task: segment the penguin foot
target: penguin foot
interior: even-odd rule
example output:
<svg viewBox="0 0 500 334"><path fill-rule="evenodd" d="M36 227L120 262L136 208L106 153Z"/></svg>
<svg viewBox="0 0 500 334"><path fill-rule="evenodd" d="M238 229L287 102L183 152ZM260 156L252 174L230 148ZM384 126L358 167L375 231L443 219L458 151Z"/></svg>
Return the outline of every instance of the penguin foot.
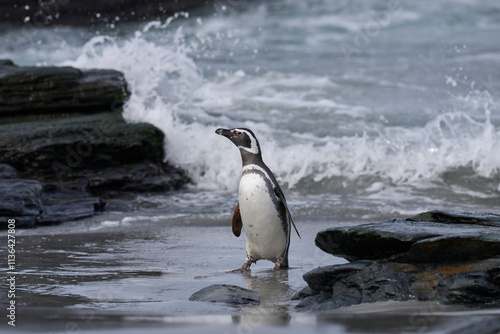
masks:
<svg viewBox="0 0 500 334"><path fill-rule="evenodd" d="M248 259L247 258L241 268L236 269L230 272L245 272L250 271L250 267L252 263L252 261Z"/></svg>
<svg viewBox="0 0 500 334"><path fill-rule="evenodd" d="M289 262L285 262L284 264L278 261L275 264L275 268L274 266L273 271L275 271L283 269L287 269L289 268L288 263Z"/></svg>

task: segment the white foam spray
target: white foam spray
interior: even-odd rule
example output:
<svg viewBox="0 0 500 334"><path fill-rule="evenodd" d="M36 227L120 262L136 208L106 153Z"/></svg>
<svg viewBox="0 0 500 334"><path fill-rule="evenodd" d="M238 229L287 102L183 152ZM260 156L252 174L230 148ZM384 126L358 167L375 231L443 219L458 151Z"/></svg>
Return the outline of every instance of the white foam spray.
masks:
<svg viewBox="0 0 500 334"><path fill-rule="evenodd" d="M338 87L329 78L311 75L270 72L251 75L243 71L221 72L212 77L205 77L194 59L197 52L196 44L186 42L182 26L171 29L169 22L151 22L128 39L100 36L92 38L84 47L81 55L74 61L64 63L79 67L117 69L125 74L132 94L124 109L124 118L131 122L148 122L160 128L166 135L165 146L168 161L188 170L197 187L204 189L235 189L240 175L240 159L236 148L226 139L215 135L214 130L218 127L247 127L253 129L260 140L264 158L284 186L293 188L308 180L320 187L329 179L355 180L369 176L371 181L364 186L370 191L383 188L382 183L420 185L429 181L436 181L447 171L463 167L469 168L479 176L489 178L500 174L500 132L490 122L492 98L485 92L472 94L464 99L484 102L482 106L484 117L479 121L462 109L441 113L422 127L407 128L394 126L379 127L377 133L369 132L370 124L363 121L362 114L368 112L356 106L346 106L327 96ZM308 112L312 114L310 122L317 122L317 128L321 127L322 118L338 115L356 115L360 125L356 134L342 136L320 135L313 130L305 132L293 130L293 117ZM168 37L169 43L162 43L148 38L148 32L161 28ZM327 113L333 109L333 115Z"/></svg>

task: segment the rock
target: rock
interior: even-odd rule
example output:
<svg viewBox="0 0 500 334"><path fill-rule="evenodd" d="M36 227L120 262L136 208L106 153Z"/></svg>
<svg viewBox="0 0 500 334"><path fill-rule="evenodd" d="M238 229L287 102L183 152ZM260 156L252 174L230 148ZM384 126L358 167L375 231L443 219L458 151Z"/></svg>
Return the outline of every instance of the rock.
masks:
<svg viewBox="0 0 500 334"><path fill-rule="evenodd" d="M461 264L414 264L385 261L359 261L352 263L322 267L313 270L304 275L304 280L308 283L308 287L295 295L294 299L302 300L296 307L296 311L318 311L334 309L358 304L392 300L401 301L416 299L418 300L437 301L447 304L457 304L491 306L500 307L500 285L497 279L496 272L500 263L499 258Z"/></svg>
<svg viewBox="0 0 500 334"><path fill-rule="evenodd" d="M102 210L104 206L103 202L98 198L93 196L88 193L86 180L78 180L71 182L46 184L43 186L38 180L16 179L0 179L0 229L6 229L8 219L15 219L17 228L30 227L58 224L64 222L93 216L97 212Z"/></svg>
<svg viewBox="0 0 500 334"><path fill-rule="evenodd" d="M16 220L16 227L30 227L34 226L38 218L43 212L43 207L41 197L42 187L41 183L35 180L13 179L2 179L0 183L0 227L7 226L7 220L15 218Z"/></svg>
<svg viewBox="0 0 500 334"><path fill-rule="evenodd" d="M351 227L338 227L319 232L316 238L316 244L322 249L332 254L344 257L353 262L346 264L321 267L306 273L303 277L309 286L293 297L301 301L296 308L300 311L313 311L333 309L356 304L392 300L407 300L411 299L437 301L448 304L478 305L500 307L500 216L492 214L477 214L461 212L430 211L405 219L400 218L373 224L368 224Z"/></svg>
<svg viewBox="0 0 500 334"><path fill-rule="evenodd" d="M14 0L3 0L0 4L1 22L7 21L20 23L25 22L27 27L37 28L51 23L75 25L95 25L99 24L104 25L114 24L120 22L155 19L161 16L171 15L177 12L184 11L205 5L214 1L202 0L171 0L153 1L119 0L104 2L96 0L76 1L59 0L46 2L31 0L20 1Z"/></svg>
<svg viewBox="0 0 500 334"><path fill-rule="evenodd" d="M500 227L500 215L488 213L470 213L466 212L452 211L435 210L418 214L414 216L406 219L409 221L414 221L435 222L453 224L465 224L482 225L489 226Z"/></svg>
<svg viewBox="0 0 500 334"><path fill-rule="evenodd" d="M90 191L97 194L100 194L111 191L158 192L163 192L181 189L189 180L185 172L166 163L160 162L155 163L147 162L132 164L125 164L120 166L98 169L100 170L87 170L82 173L89 182L89 187Z"/></svg>
<svg viewBox="0 0 500 334"><path fill-rule="evenodd" d="M151 124L141 123L127 124L121 115L119 107L128 96L125 79L120 72L109 70L83 70L67 67L17 67L9 60L0 61L0 159L0 188L4 201L0 201L0 229L6 227L7 219L16 219L18 227L23 227L53 224L89 217L103 210L105 204L100 197L113 201L122 196L129 198L129 192L161 192L179 189L191 181L186 173L164 161L164 134Z"/></svg>
<svg viewBox="0 0 500 334"><path fill-rule="evenodd" d="M42 199L44 207L43 214L39 217L37 225L46 225L57 224L68 221L91 217L104 209L104 204L100 198L91 195L88 191L88 181L84 179L80 179L72 182L57 182L45 184L43 188Z"/></svg>
<svg viewBox="0 0 500 334"><path fill-rule="evenodd" d="M23 177L35 178L52 181L66 181L82 178L89 179L89 189L96 192L120 190L133 191L162 191L178 189L190 181L185 172L168 164L163 162L163 146L164 134L152 125L144 123L127 124L119 113L100 113L90 115L82 115L66 118L60 118L26 122L12 123L0 125L0 160L16 168Z"/></svg>
<svg viewBox="0 0 500 334"><path fill-rule="evenodd" d="M476 214L439 211L433 211L405 219L400 218L372 224L368 224L351 227L341 227L328 229L318 233L315 240L316 245L325 252L345 258L351 261L363 259L385 259L399 257L399 261L418 261L423 262L440 260L447 261L471 260L488 258L492 256L500 255L500 229L492 229L492 227L500 227L500 215L486 214ZM422 218L434 216L431 221L426 221Z"/></svg>
<svg viewBox="0 0 500 334"><path fill-rule="evenodd" d="M0 163L0 179L6 179L19 178L19 175L16 169L11 166L6 164Z"/></svg>
<svg viewBox="0 0 500 334"><path fill-rule="evenodd" d="M302 291L302 297L303 301L297 305L297 310L302 311L316 311L332 309L363 303L391 300L407 300L411 297L411 292L409 288L410 284L407 276L402 273L392 269L384 263L380 263L372 261L366 261L334 266L321 267L305 274L304 279L308 284L311 291L308 296Z"/></svg>
<svg viewBox="0 0 500 334"><path fill-rule="evenodd" d="M67 113L82 112L92 112L106 110L118 110L129 95L126 82L123 73L114 70L96 69L81 70L71 67L19 67L7 59L0 63L0 114L7 115L23 113L34 113L63 112Z"/></svg>
<svg viewBox="0 0 500 334"><path fill-rule="evenodd" d="M240 286L221 284L215 284L204 288L194 293L189 299L191 301L203 301L220 303L224 303L233 306L252 306L261 304L259 294L251 290L239 287Z"/></svg>

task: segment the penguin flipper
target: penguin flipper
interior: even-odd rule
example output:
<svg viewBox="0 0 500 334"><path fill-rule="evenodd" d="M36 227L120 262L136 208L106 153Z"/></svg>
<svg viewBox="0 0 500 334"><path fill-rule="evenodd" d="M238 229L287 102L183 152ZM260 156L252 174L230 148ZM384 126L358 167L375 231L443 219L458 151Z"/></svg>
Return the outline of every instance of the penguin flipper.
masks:
<svg viewBox="0 0 500 334"><path fill-rule="evenodd" d="M239 237L241 233L242 225L241 215L240 212L239 203L238 203L234 211L232 219L232 228L233 234L237 237Z"/></svg>
<svg viewBox="0 0 500 334"><path fill-rule="evenodd" d="M299 238L301 239L301 237L296 227L290 212L287 205L286 201L283 194L276 188L275 187L274 191L278 198L280 199L284 206L288 217L294 228Z"/></svg>

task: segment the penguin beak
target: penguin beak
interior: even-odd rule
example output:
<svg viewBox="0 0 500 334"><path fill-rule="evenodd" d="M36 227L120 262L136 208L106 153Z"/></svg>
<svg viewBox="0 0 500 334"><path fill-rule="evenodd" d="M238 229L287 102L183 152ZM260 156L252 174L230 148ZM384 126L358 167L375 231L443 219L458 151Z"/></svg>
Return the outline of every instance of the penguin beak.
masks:
<svg viewBox="0 0 500 334"><path fill-rule="evenodd" d="M233 136L233 132L231 130L227 129L224 129L220 128L215 131L217 135L218 134L224 136L228 138L231 138Z"/></svg>

